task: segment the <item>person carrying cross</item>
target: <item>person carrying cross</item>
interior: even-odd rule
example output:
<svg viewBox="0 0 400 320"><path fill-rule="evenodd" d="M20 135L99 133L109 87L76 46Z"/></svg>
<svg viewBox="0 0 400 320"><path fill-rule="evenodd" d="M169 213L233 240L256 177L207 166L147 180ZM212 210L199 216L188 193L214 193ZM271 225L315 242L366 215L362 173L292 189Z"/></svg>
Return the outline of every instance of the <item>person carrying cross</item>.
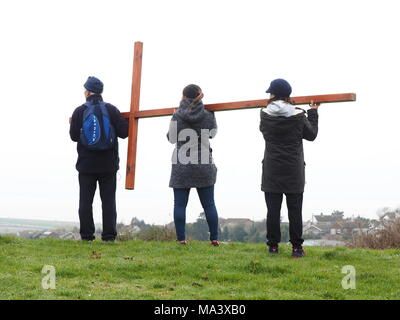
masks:
<svg viewBox="0 0 400 320"><path fill-rule="evenodd" d="M196 85L192 84L185 87L183 91L183 96L179 107L174 113L170 123L169 131L167 137L170 143L175 144L172 160L172 168L169 186L174 190L174 218L177 240L181 244L187 244L185 233L186 209L191 188L196 188L202 205L209 228L210 234L210 241L213 246L219 246L218 237L218 215L214 199L214 186L216 182L217 169L214 163L210 146L209 139L215 137L217 130L217 125L214 113L206 110L202 102L203 94L201 88Z"/></svg>
<svg viewBox="0 0 400 320"><path fill-rule="evenodd" d="M128 134L128 121L121 116L120 112L115 106L104 102L102 97L103 83L95 77L89 77L84 85L86 103L75 109L70 122L70 136L73 142L77 142L78 159L75 167L79 173L79 181L80 191L79 204L80 234L82 240L90 241L94 240L95 227L93 217L92 205L97 183L99 184L100 194L102 202L102 221L103 231L101 236L103 241L114 241L117 235L116 224L117 215L115 194L116 190L116 173L119 169L118 138L126 138Z"/></svg>
<svg viewBox="0 0 400 320"><path fill-rule="evenodd" d="M288 210L290 241L293 247L292 252L292 257L303 257L305 253L302 247L303 240L302 235L303 226L302 219L302 208L305 179L305 165L302 139L313 141L317 137L318 129L318 111L319 103L311 103L306 117L306 112L300 108L296 108L290 98L292 89L289 83L283 79L274 79L265 93L270 94L267 107L261 110L260 130L265 140L265 150L262 168L262 181L261 188L264 193L267 207L267 243L270 253L274 254L278 253L278 244L281 240L280 223L280 212L284 193Z"/></svg>

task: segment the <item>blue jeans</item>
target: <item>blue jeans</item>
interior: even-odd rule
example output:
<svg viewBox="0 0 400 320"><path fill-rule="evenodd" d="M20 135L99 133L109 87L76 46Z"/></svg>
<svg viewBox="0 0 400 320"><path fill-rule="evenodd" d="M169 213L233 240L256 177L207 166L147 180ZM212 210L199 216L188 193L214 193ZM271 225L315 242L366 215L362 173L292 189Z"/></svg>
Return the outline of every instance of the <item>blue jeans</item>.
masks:
<svg viewBox="0 0 400 320"><path fill-rule="evenodd" d="M196 188L199 197L204 211L209 228L211 241L218 240L218 216L217 211L214 200L214 185L209 187L201 188ZM190 188L174 188L174 219L177 237L178 241L184 241L185 238L186 209L189 197Z"/></svg>

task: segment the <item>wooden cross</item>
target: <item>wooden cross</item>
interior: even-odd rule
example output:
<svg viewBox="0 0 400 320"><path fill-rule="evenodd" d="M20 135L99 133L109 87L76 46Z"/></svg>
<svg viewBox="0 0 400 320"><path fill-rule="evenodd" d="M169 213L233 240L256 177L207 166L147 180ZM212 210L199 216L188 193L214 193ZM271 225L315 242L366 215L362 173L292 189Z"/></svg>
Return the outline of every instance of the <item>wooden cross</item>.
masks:
<svg viewBox="0 0 400 320"><path fill-rule="evenodd" d="M128 146L126 172L126 179L125 188L133 191L135 184L135 173L137 148L138 130L138 120L141 118L168 116L173 114L176 108L167 108L147 110L139 110L140 92L141 78L142 62L143 42L135 42L134 49L134 55L132 81L130 112L122 113L122 116L129 119L129 127ZM308 104L312 101L319 103L347 102L356 100L356 93L346 93L342 94L332 94L292 97L296 105ZM268 104L268 99L255 100L234 102L212 104L205 105L205 108L210 111L221 111L256 108L264 107Z"/></svg>

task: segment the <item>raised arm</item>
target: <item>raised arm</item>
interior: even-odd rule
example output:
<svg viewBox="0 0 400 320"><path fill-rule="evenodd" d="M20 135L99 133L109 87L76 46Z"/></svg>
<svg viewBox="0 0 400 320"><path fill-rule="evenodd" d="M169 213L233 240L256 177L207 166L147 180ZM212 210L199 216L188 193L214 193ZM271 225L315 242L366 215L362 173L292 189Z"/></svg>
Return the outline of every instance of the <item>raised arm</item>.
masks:
<svg viewBox="0 0 400 320"><path fill-rule="evenodd" d="M175 144L177 141L178 130L177 125L177 120L175 114L176 113L174 113L170 121L169 129L167 134L167 138L170 143Z"/></svg>
<svg viewBox="0 0 400 320"><path fill-rule="evenodd" d="M211 123L209 130L210 130L210 134L209 138L211 138L211 139L215 137L217 133L218 129L218 128L214 112L210 112L211 114Z"/></svg>
<svg viewBox="0 0 400 320"><path fill-rule="evenodd" d="M119 110L114 106L108 103L109 107L111 120L115 128L117 136L124 139L124 138L128 137L129 125L128 119L123 118Z"/></svg>
<svg viewBox="0 0 400 320"><path fill-rule="evenodd" d="M312 108L307 111L307 118L305 118L304 123L303 133L303 137L305 140L312 141L316 139L318 132L318 112L317 110L319 106L319 104L315 104L313 103L309 106Z"/></svg>

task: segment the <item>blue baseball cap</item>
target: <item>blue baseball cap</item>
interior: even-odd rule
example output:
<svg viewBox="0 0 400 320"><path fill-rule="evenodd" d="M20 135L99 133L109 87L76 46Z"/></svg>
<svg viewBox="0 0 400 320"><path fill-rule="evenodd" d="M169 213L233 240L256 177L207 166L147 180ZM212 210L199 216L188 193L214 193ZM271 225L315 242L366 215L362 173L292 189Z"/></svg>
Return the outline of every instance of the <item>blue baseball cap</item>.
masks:
<svg viewBox="0 0 400 320"><path fill-rule="evenodd" d="M266 91L266 93L270 93L275 95L275 96L284 98L286 97L290 97L290 95L292 91L292 89L290 85L286 80L280 78L273 80L270 84L269 88Z"/></svg>
<svg viewBox="0 0 400 320"><path fill-rule="evenodd" d="M103 92L103 88L104 86L102 82L98 78L91 76L90 75L84 85L85 89L91 92L95 93L100 94Z"/></svg>

